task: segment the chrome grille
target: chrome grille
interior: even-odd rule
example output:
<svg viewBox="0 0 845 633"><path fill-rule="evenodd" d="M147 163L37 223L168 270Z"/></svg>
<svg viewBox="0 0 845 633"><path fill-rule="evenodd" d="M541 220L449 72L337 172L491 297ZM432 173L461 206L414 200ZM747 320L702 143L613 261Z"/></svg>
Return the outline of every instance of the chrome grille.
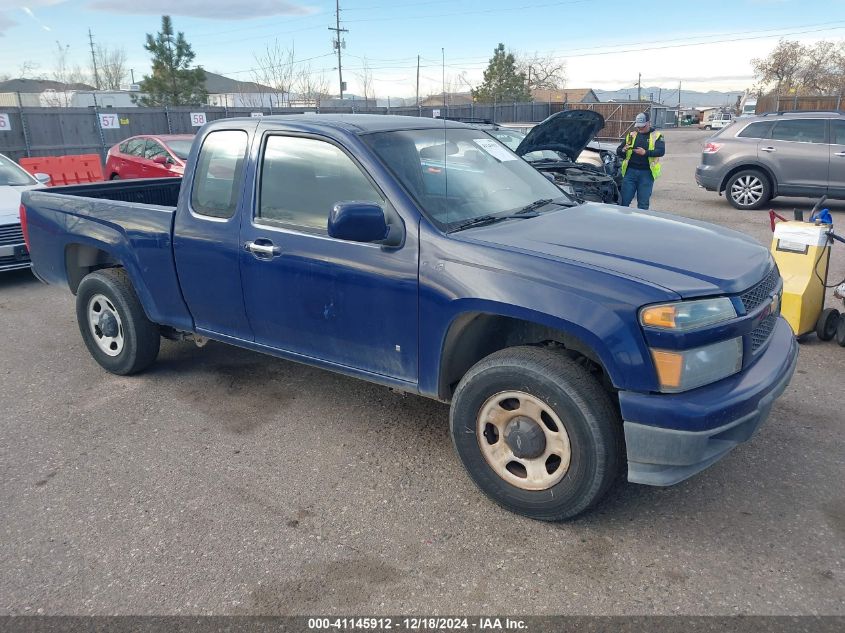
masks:
<svg viewBox="0 0 845 633"><path fill-rule="evenodd" d="M778 315L774 314L770 314L751 332L751 342L752 352L756 352L770 337L777 321Z"/></svg>
<svg viewBox="0 0 845 633"><path fill-rule="evenodd" d="M0 226L0 246L11 245L15 245L23 243L24 241L22 230L20 224L13 224L7 225Z"/></svg>
<svg viewBox="0 0 845 633"><path fill-rule="evenodd" d="M22 267L30 264L30 259L28 255L27 255L19 259L14 256L4 256L0 257L0 270L8 267Z"/></svg>
<svg viewBox="0 0 845 633"><path fill-rule="evenodd" d="M771 295L778 283L780 276L777 268L773 267L766 277L756 285L742 294L740 298L745 308L746 314L752 311L757 307Z"/></svg>

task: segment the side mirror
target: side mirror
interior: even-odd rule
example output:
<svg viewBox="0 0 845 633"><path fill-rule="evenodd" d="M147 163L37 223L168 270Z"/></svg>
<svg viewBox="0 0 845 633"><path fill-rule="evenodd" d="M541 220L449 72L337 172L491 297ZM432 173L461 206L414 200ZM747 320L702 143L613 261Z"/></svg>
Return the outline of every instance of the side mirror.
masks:
<svg viewBox="0 0 845 633"><path fill-rule="evenodd" d="M38 183L46 185L51 182L51 175L44 173L36 173L32 175Z"/></svg>
<svg viewBox="0 0 845 633"><path fill-rule="evenodd" d="M163 155L157 155L152 159L154 163L158 164L165 165L169 164L168 157Z"/></svg>
<svg viewBox="0 0 845 633"><path fill-rule="evenodd" d="M366 202L349 201L336 203L330 213L328 223L328 235L333 238L356 242L377 242L385 239L388 234L388 227L383 209L377 204Z"/></svg>

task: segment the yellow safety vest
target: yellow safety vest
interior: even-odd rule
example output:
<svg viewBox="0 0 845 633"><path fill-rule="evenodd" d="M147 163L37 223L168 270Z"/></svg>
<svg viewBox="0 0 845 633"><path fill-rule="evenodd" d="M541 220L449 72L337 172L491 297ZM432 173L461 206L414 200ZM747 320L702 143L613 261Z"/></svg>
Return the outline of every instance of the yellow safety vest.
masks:
<svg viewBox="0 0 845 633"><path fill-rule="evenodd" d="M636 142L637 131L626 134L626 144L632 148L627 151L626 156L621 165L621 172L624 177L627 170L628 164L633 152L634 143ZM650 170L655 181L660 176L661 170L661 165L658 157L648 157L648 161ZM649 136L648 148L650 151L655 149L656 140L661 137L660 132L653 130Z"/></svg>

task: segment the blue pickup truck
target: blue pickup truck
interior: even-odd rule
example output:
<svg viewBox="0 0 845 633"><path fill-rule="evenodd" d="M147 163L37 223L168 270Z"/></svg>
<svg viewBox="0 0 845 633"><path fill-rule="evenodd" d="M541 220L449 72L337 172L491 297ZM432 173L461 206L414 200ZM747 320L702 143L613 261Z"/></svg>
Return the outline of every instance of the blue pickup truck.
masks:
<svg viewBox="0 0 845 633"><path fill-rule="evenodd" d="M35 273L43 282L67 285L75 296L80 335L97 363L114 374L135 374L155 362L161 339L210 339L309 364L451 403L450 424L454 447L473 480L488 496L511 510L537 519L560 520L575 516L598 501L624 467L630 482L669 486L705 469L755 432L789 382L798 358L793 332L779 314L782 280L766 248L738 232L670 215L596 203L577 204L538 171L482 131L454 122L405 117L307 115L215 121L202 128L193 145L184 179L120 181L24 192L22 218Z"/></svg>

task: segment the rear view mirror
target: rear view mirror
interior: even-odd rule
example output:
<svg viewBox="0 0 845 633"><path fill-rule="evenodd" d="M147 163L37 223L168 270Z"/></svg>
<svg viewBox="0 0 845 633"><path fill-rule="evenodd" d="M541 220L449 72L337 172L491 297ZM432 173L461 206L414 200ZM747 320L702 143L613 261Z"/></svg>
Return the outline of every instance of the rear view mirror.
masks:
<svg viewBox="0 0 845 633"><path fill-rule="evenodd" d="M165 165L169 164L169 157L167 157L163 155L157 155L152 159L154 163L158 164Z"/></svg>
<svg viewBox="0 0 845 633"><path fill-rule="evenodd" d="M41 184L48 185L51 181L51 176L48 174L39 172L34 174L33 177Z"/></svg>
<svg viewBox="0 0 845 633"><path fill-rule="evenodd" d="M388 227L383 209L379 205L369 202L348 201L336 203L330 213L328 223L328 234L333 238L356 242L377 242L385 239L388 234Z"/></svg>

